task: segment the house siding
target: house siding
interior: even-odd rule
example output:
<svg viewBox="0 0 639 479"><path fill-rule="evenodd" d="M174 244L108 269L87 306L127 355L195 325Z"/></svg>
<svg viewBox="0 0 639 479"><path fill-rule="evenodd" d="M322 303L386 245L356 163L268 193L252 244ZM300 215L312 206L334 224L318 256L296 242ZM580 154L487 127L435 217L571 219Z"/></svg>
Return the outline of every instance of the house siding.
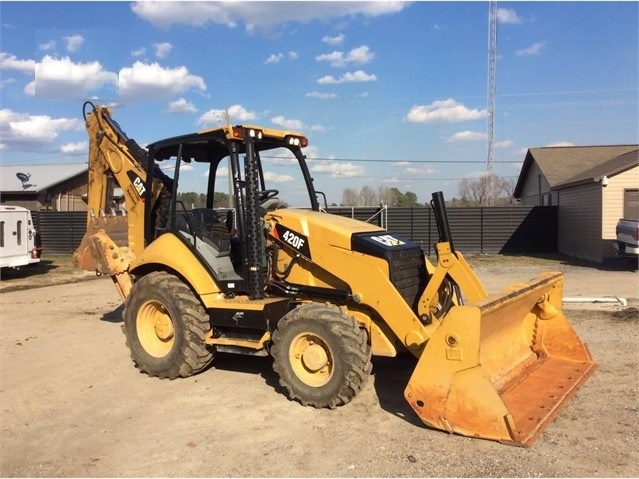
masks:
<svg viewBox="0 0 639 479"><path fill-rule="evenodd" d="M599 263L603 261L602 212L602 188L599 183L594 183L559 190L559 216L558 239L558 251L566 255Z"/></svg>
<svg viewBox="0 0 639 479"><path fill-rule="evenodd" d="M542 206L540 196L540 192L542 196L550 191L550 186L549 184L536 162L532 162L523 187L521 195L521 202L522 206ZM556 205L556 194L554 192L551 205Z"/></svg>
<svg viewBox="0 0 639 479"><path fill-rule="evenodd" d="M603 189L604 197L603 220L603 237L606 239L614 239L616 235L615 230L618 220L624 216L624 191L627 189L635 189L639 188L639 166L625 171L616 175L609 177L609 183L607 187Z"/></svg>

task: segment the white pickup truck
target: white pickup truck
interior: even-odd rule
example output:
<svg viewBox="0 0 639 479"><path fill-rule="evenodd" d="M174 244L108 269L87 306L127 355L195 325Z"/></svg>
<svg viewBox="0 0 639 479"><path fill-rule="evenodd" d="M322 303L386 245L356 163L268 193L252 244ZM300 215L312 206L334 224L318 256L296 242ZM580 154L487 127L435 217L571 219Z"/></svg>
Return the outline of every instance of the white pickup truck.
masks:
<svg viewBox="0 0 639 479"><path fill-rule="evenodd" d="M42 249L39 243L37 233L34 227L31 214L29 210L24 207L0 205L0 268L17 268L39 262Z"/></svg>
<svg viewBox="0 0 639 479"><path fill-rule="evenodd" d="M639 220L624 219L620 219L617 224L616 229L616 236L617 240L615 243L615 248L618 255L625 256L633 256L637 257L639 253Z"/></svg>

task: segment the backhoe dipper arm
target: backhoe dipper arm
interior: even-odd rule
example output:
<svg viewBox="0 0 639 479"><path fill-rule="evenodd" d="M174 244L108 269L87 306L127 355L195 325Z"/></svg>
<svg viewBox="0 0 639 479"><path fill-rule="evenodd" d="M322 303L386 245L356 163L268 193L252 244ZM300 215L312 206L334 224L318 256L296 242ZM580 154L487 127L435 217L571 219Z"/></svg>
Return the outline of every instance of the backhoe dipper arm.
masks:
<svg viewBox="0 0 639 479"><path fill-rule="evenodd" d="M80 246L74 254L74 263L76 267L112 276L118 290L123 299L127 296L131 283L127 270L135 256L141 253L145 246L145 216L147 204L150 199L150 208L156 202L166 182L163 178L154 176L147 183L147 153L133 140L128 138L119 126L111 117L111 109L86 102L82 108L89 140L87 218L87 231ZM114 184L112 180L122 189L125 201L125 215L116 215L109 203L112 197ZM150 186L150 194L145 193ZM90 105L91 111L86 111Z"/></svg>
<svg viewBox="0 0 639 479"><path fill-rule="evenodd" d="M108 177L112 176L123 191L128 219L127 245L134 254L139 254L144 247L144 220L145 208L144 197L147 172L145 171L146 153L135 141L128 138L112 118L110 109L87 102L83 107L92 106L92 111L85 115L86 126L90 141L89 150L88 221L87 225L89 231L93 217L106 215L110 206L106 204L109 184Z"/></svg>

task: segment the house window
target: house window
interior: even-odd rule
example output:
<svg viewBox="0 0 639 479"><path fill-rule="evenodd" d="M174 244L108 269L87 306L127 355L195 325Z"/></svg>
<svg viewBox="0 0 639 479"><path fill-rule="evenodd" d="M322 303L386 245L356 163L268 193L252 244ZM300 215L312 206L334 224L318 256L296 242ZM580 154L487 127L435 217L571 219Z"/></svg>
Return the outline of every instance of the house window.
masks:
<svg viewBox="0 0 639 479"><path fill-rule="evenodd" d="M624 202L623 215L624 219L639 220L639 189L624 189Z"/></svg>
<svg viewBox="0 0 639 479"><path fill-rule="evenodd" d="M546 193L542 195L542 206L551 206L552 204L552 197L551 193Z"/></svg>

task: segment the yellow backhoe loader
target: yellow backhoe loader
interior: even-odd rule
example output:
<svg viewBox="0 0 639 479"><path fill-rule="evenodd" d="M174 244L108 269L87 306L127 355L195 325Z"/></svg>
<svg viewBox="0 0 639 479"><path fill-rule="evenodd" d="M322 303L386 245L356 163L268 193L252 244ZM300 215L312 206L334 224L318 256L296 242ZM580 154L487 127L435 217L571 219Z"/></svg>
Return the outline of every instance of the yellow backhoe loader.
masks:
<svg viewBox="0 0 639 479"><path fill-rule="evenodd" d="M280 383L291 398L306 406L334 408L348 403L360 392L372 370L371 355L393 357L406 350L418 358L404 396L426 425L449 432L516 445L530 445L596 368L589 352L562 314L562 273L545 273L527 283L511 285L501 295L490 297L452 241L442 193L433 193L432 202L439 230L436 265L431 264L420 246L372 224L326 213L320 205L303 151L308 142L302 134L249 125L227 126L157 141L142 149L112 118L111 109L86 102L83 111L90 142L87 233L74 256L75 266L111 276L125 305L123 327L134 364L149 376L173 379L198 373L210 364L216 351L271 356ZM114 187L120 187L124 197L123 214L114 211ZM202 203L184 199L199 179ZM216 198L230 198L229 210L214 208ZM274 179L287 188L272 189Z"/></svg>

